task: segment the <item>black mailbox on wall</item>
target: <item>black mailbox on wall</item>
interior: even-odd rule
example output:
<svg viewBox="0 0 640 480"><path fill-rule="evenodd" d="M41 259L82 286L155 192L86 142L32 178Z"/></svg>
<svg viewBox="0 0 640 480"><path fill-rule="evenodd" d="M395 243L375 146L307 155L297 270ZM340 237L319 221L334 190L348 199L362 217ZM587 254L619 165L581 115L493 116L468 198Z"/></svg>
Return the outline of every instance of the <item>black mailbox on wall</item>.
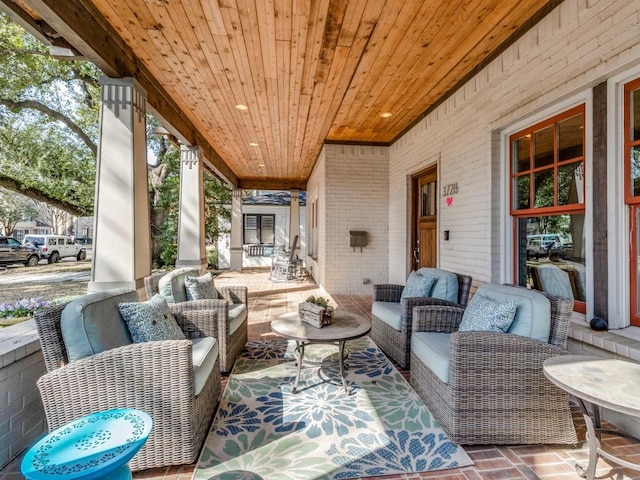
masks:
<svg viewBox="0 0 640 480"><path fill-rule="evenodd" d="M367 246L367 231L350 231L350 246L354 249L359 246L362 252L362 248Z"/></svg>

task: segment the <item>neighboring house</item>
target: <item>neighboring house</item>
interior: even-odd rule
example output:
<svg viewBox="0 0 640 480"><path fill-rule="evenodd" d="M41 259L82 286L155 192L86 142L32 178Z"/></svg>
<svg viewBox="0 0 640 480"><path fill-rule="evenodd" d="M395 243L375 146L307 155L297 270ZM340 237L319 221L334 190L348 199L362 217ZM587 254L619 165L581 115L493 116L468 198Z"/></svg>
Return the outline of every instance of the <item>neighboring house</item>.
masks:
<svg viewBox="0 0 640 480"><path fill-rule="evenodd" d="M21 243L25 235L30 234L49 235L54 233L53 227L40 221L34 220L27 221L22 221L17 223L14 228L12 236Z"/></svg>
<svg viewBox="0 0 640 480"><path fill-rule="evenodd" d="M286 191L273 192L269 191L258 191L255 195L248 197L243 200L242 212L243 216L242 228L243 242L243 267L270 266L273 249L279 246L289 249L290 201L290 192ZM300 236L298 244L301 259L306 257L306 238L305 234L306 218L306 192L300 192ZM230 234L226 233L218 239L218 268L225 269L230 268ZM224 229L229 230L231 224L227 224Z"/></svg>

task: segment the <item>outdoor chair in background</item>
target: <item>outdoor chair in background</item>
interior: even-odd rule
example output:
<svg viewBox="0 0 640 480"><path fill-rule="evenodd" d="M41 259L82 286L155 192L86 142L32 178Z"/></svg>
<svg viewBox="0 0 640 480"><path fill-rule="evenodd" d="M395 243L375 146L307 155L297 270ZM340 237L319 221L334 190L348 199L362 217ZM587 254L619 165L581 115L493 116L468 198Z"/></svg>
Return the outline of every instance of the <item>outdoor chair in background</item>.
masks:
<svg viewBox="0 0 640 480"><path fill-rule="evenodd" d="M188 293L186 284L188 277L196 281L204 280L205 276L201 276L197 269L189 267L174 270L167 273L157 273L144 278L147 299L159 293L166 299L168 304L177 306L182 310L200 310L217 312L217 322L214 336L218 339L220 351L220 368L222 373L227 373L231 370L236 359L247 342L248 334L248 291L246 286L213 286L213 278L210 279L213 290L209 298L187 299Z"/></svg>
<svg viewBox="0 0 640 480"><path fill-rule="evenodd" d="M50 431L86 415L115 408L136 408L146 412L153 418L153 429L145 445L129 463L132 470L193 463L197 458L219 400L221 385L217 340L213 336L217 321L215 311L185 311L169 307L186 339L134 342L118 307L123 303L135 305L138 301L137 291L115 290L85 295L71 302L57 305L38 312L34 316L47 371L37 382Z"/></svg>
<svg viewBox="0 0 640 480"><path fill-rule="evenodd" d="M372 323L371 338L380 348L403 368L408 368L409 362L413 308L420 305L439 304L455 305L464 307L468 301L472 280L470 276L462 275L436 268L422 268L411 273L405 285L387 284L378 284L373 286Z"/></svg>
<svg viewBox="0 0 640 480"><path fill-rule="evenodd" d="M465 444L577 444L577 437L570 409L568 394L551 383L543 374L543 362L553 356L567 354L567 338L574 300L516 286L485 284L480 287L467 306L438 305L422 306L414 308L411 344L410 383L454 443Z"/></svg>
<svg viewBox="0 0 640 480"><path fill-rule="evenodd" d="M269 280L273 281L288 281L298 279L302 273L303 261L297 256L296 251L298 236L294 236L290 252L285 252L284 249L276 251L272 254L272 263Z"/></svg>

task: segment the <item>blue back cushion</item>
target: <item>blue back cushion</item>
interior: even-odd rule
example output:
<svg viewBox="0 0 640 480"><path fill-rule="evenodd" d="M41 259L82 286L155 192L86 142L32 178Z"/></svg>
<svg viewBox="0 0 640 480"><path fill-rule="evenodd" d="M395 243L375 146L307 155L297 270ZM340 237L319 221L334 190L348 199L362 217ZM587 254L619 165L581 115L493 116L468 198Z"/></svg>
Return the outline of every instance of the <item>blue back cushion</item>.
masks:
<svg viewBox="0 0 640 480"><path fill-rule="evenodd" d="M517 303L515 316L507 332L508 333L532 338L548 342L550 331L550 319L551 309L549 300L541 293L537 291L515 286L490 284L484 284L478 288L477 293L502 303L513 301Z"/></svg>
<svg viewBox="0 0 640 480"><path fill-rule="evenodd" d="M433 286L431 290L430 297L445 300L456 303L458 303L458 279L455 273L436 268L429 268L425 267L418 270L417 272L426 276L430 276L435 278Z"/></svg>
<svg viewBox="0 0 640 480"><path fill-rule="evenodd" d="M118 308L118 303L138 301L138 295L136 291L122 289L109 291L93 293L84 296L71 302L66 306L61 315L61 332L70 362L108 350L133 343L131 337L124 321L120 315Z"/></svg>
<svg viewBox="0 0 640 480"><path fill-rule="evenodd" d="M187 301L187 296L185 282L186 277L199 277L199 271L191 267L186 267L184 268L174 270L161 277L158 283L158 288L159 292L166 300L168 304L182 303Z"/></svg>

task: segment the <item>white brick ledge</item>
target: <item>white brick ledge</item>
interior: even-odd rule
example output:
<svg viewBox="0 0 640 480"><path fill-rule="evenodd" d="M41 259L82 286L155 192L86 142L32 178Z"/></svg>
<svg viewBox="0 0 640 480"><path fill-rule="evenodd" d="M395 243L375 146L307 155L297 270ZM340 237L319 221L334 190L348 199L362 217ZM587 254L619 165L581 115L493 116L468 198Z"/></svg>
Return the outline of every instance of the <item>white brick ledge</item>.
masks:
<svg viewBox="0 0 640 480"><path fill-rule="evenodd" d="M0 329L0 368L5 367L40 350L41 349L34 320L32 319L21 323Z"/></svg>
<svg viewBox="0 0 640 480"><path fill-rule="evenodd" d="M595 331L590 328L585 321L574 321L570 324L569 338L574 340L574 342L570 342L569 349L573 353L607 356L640 362L640 328L636 327L630 327L618 330L600 331Z"/></svg>

